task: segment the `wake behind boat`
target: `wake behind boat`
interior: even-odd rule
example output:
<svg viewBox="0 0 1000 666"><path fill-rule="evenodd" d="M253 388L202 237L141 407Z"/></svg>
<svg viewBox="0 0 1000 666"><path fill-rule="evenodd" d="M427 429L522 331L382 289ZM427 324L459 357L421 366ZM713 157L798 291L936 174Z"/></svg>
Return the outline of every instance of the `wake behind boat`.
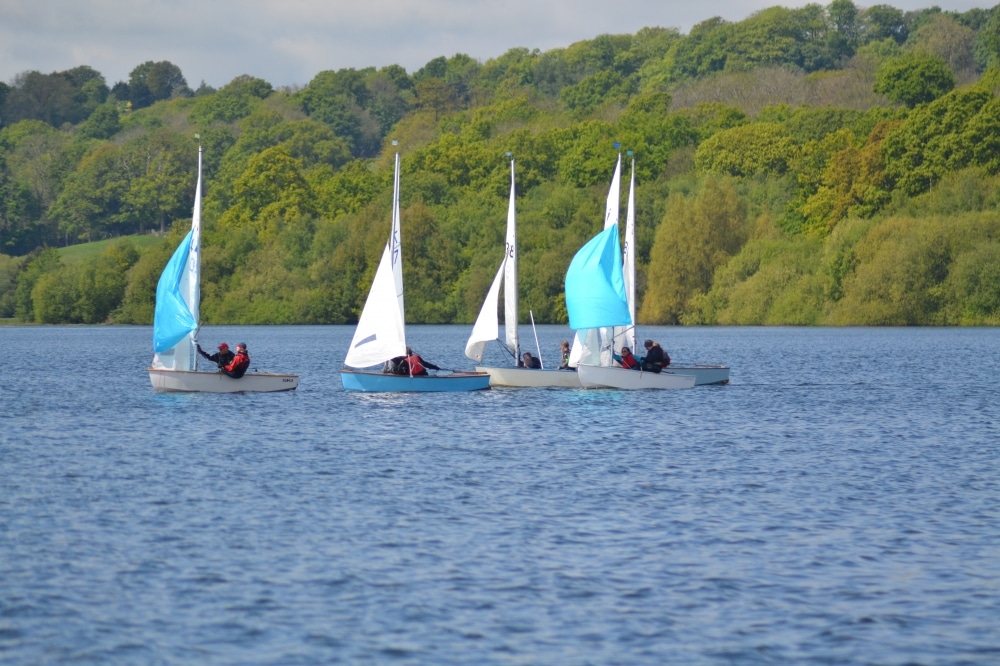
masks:
<svg viewBox="0 0 1000 666"><path fill-rule="evenodd" d="M237 379L221 371L198 371L197 338L200 303L200 239L202 184L202 150L199 146L197 182L191 229L176 249L161 275L157 287L153 329L154 358L148 372L152 386L158 392L204 392L221 393L287 391L297 389L298 375L251 372Z"/></svg>
<svg viewBox="0 0 1000 666"><path fill-rule="evenodd" d="M489 374L474 372L451 372L447 374L422 374L413 372L414 363L423 360L412 354L406 345L399 202L400 172L400 155L396 152L395 164L391 231L344 363L340 375L344 391L381 392L451 392L489 389ZM389 373L387 361L407 358L407 374ZM381 364L383 371L363 370Z"/></svg>

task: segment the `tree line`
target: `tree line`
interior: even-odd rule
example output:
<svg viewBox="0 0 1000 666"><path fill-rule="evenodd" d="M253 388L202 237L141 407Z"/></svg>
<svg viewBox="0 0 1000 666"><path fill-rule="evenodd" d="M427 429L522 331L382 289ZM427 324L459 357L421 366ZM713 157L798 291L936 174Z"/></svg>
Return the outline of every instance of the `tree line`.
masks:
<svg viewBox="0 0 1000 666"><path fill-rule="evenodd" d="M169 63L145 62L112 88L88 66L48 75L28 71L0 90L0 315L45 323L150 323L158 274L190 221L198 143L205 147L203 318L206 323L347 323L356 321L388 230L393 138L401 147L404 247L409 321L432 323L473 321L502 250L510 152L516 158L522 300L540 322L566 322L561 283L571 256L600 225L617 142L637 160L640 321L685 324L996 324L998 317L996 175L1000 168L1000 103L997 99L1000 16L995 10L903 12L886 5L862 9L845 0L826 5L766 9L742 21L708 20L684 35L666 28L646 28L633 35L605 35L547 52L516 49L482 63L462 54L434 59L411 75L400 66L322 71L303 88L276 90L266 81L245 74L219 89L190 90L180 70ZM56 247L152 232L160 238L151 244L124 239L80 261L64 261Z"/></svg>

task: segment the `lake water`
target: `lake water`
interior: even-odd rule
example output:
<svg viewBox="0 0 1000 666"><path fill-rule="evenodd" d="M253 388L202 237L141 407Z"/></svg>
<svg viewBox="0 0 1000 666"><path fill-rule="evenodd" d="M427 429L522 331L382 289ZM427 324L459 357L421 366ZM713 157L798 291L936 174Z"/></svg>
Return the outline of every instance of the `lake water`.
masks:
<svg viewBox="0 0 1000 666"><path fill-rule="evenodd" d="M722 362L733 366L731 385L662 392L512 389L463 394L361 395L342 392L338 371L353 331L350 327L205 327L202 346L247 341L255 368L300 373L300 390L284 394L210 395L155 394L144 371L152 355L149 327L0 327L0 662L15 664L805 664L1000 664L1000 401L997 329L648 328L639 335L658 339L677 362ZM410 327L413 349L442 367L470 367L462 352L469 327ZM539 328L543 361L554 362L564 327Z"/></svg>

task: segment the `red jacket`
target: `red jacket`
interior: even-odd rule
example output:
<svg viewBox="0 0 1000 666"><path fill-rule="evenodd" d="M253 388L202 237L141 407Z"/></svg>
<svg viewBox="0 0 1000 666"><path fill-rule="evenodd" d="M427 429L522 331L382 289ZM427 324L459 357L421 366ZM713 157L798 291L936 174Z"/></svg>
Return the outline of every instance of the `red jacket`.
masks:
<svg viewBox="0 0 1000 666"><path fill-rule="evenodd" d="M250 361L247 352L244 350L238 350L236 355L232 362L222 368L228 376L235 378L241 378L245 373L249 366Z"/></svg>
<svg viewBox="0 0 1000 666"><path fill-rule="evenodd" d="M639 364L636 358L630 353L626 355L624 353L621 358L620 365L624 368L628 369L632 369L637 368Z"/></svg>
<svg viewBox="0 0 1000 666"><path fill-rule="evenodd" d="M413 354L406 358L409 368L409 372L411 376L426 374L426 370L419 355Z"/></svg>

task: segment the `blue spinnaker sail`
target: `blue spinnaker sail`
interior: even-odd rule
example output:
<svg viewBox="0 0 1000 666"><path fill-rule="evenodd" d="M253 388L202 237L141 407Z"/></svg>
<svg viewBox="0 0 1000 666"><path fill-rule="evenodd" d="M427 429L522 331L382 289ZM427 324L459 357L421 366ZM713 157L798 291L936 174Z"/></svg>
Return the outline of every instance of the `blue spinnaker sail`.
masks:
<svg viewBox="0 0 1000 666"><path fill-rule="evenodd" d="M162 353L171 349L187 335L197 329L197 323L180 292L180 283L187 266L193 231L189 231L177 248L162 273L158 283L156 297L156 307L154 317L153 344L155 352Z"/></svg>
<svg viewBox="0 0 1000 666"><path fill-rule="evenodd" d="M570 328L575 330L628 325L632 323L627 302L621 257L622 255L617 224L613 224L585 244L575 255L567 272L565 284L566 305L569 317Z"/></svg>

